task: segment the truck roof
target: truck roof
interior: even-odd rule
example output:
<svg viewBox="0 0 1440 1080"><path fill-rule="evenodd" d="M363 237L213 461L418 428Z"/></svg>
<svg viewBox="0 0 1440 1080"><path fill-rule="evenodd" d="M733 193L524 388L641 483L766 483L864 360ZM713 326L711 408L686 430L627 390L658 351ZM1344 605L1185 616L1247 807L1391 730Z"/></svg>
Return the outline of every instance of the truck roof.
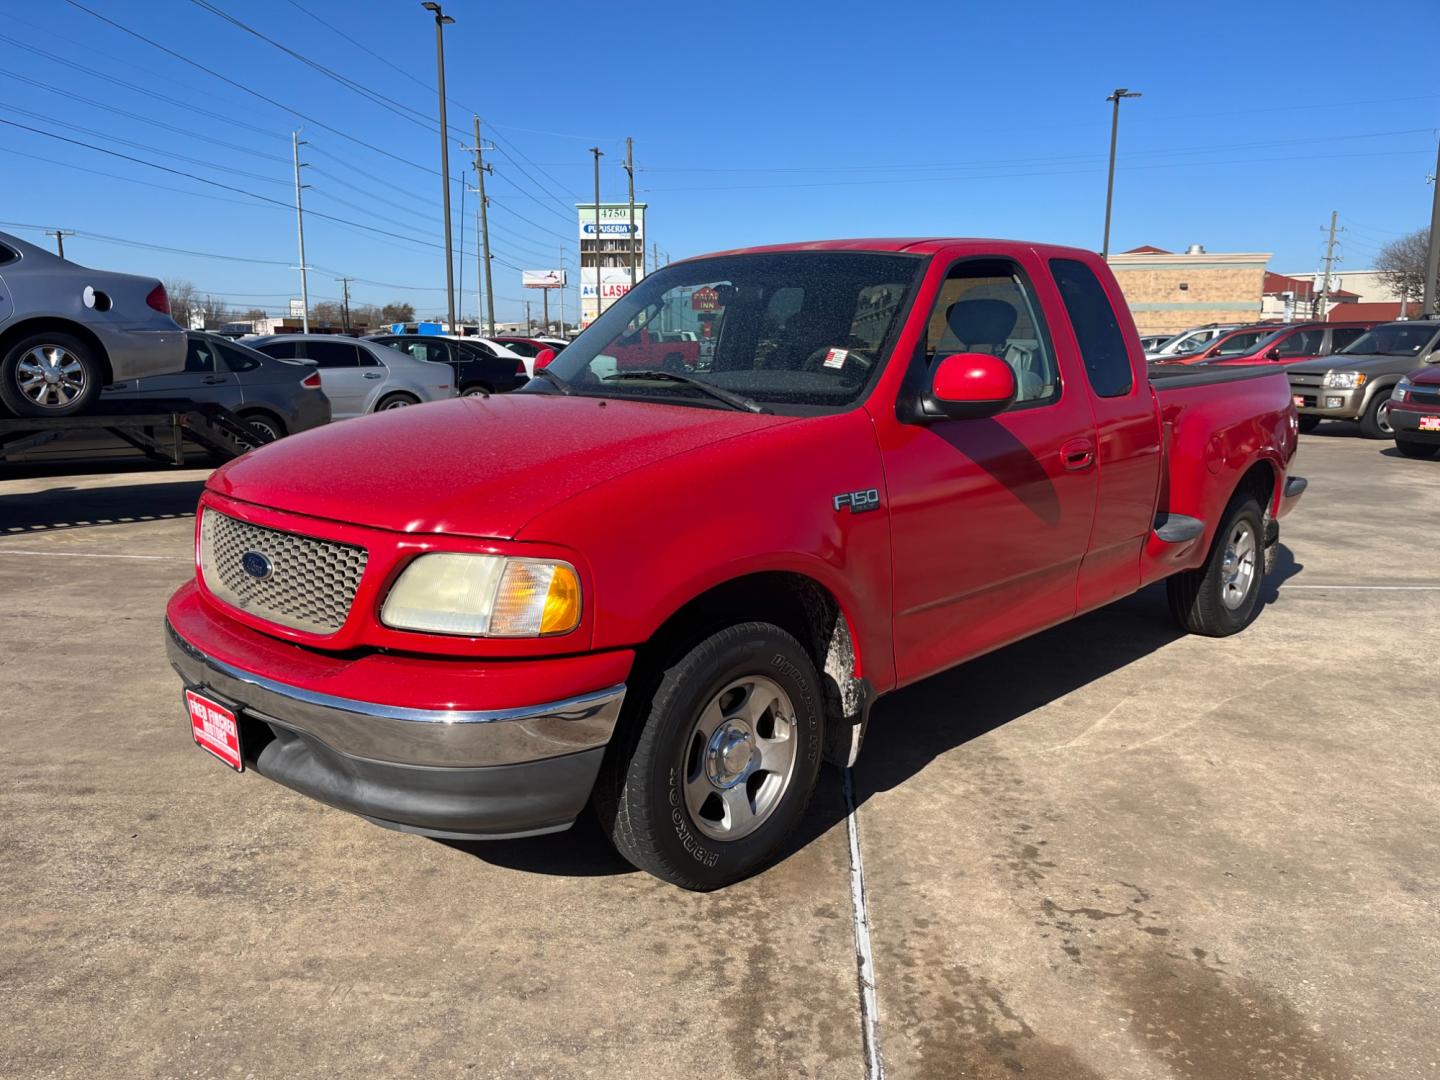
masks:
<svg viewBox="0 0 1440 1080"><path fill-rule="evenodd" d="M1046 255L1069 256L1082 253L1082 249L1036 242L976 237L909 237L905 238L855 238L786 243L729 249L691 257L696 258L726 255L799 251L857 251L931 254L943 248L960 245L981 247L998 254L1032 249Z"/></svg>

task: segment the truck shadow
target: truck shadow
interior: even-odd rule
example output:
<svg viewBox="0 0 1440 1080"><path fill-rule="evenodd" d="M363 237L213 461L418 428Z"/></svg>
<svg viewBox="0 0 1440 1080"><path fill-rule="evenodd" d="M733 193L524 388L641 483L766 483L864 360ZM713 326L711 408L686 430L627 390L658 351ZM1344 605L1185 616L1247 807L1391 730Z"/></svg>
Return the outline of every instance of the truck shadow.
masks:
<svg viewBox="0 0 1440 1080"><path fill-rule="evenodd" d="M1163 582L1101 609L882 698L874 709L864 746L852 777L855 806L918 775L933 759L1137 661L1184 636L1169 614ZM531 839L488 842L439 841L490 863L526 872L583 877L636 872L610 846L593 814L587 811L570 831ZM841 769L824 767L810 809L777 864L844 824L846 813ZM1282 543L1274 572L1264 582L1260 603L1268 605L1278 600L1280 585L1303 569Z"/></svg>
<svg viewBox="0 0 1440 1080"><path fill-rule="evenodd" d="M202 478L149 484L123 484L101 487L57 486L34 492L0 495L0 536L14 536L45 532L140 522L193 517L204 483Z"/></svg>

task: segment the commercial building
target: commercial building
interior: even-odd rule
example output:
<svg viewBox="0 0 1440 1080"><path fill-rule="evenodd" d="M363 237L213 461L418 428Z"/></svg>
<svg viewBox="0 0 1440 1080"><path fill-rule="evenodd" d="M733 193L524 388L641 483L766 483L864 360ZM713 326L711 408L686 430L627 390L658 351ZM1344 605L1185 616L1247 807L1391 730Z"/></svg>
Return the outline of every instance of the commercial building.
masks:
<svg viewBox="0 0 1440 1080"><path fill-rule="evenodd" d="M632 228L631 207L628 202L576 203L579 245L581 327L588 325L645 274L645 203L635 202Z"/></svg>
<svg viewBox="0 0 1440 1080"><path fill-rule="evenodd" d="M1192 326L1210 323L1242 323L1260 321L1266 267L1271 256L1267 253L1214 253L1197 244L1180 253L1147 246L1109 256L1108 262L1121 287L1141 334L1173 333Z"/></svg>

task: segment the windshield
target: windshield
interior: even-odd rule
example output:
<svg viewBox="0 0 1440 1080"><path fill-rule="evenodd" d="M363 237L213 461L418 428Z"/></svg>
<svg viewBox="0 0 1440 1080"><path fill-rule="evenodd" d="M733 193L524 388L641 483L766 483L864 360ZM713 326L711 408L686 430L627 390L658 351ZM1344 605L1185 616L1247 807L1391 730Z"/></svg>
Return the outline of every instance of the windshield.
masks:
<svg viewBox="0 0 1440 1080"><path fill-rule="evenodd" d="M1161 346L1157 351L1173 355L1181 355L1198 351L1215 339L1211 331L1191 331L1184 332L1172 338Z"/></svg>
<svg viewBox="0 0 1440 1080"><path fill-rule="evenodd" d="M1265 329L1246 331L1235 333L1223 341L1216 347L1214 356L1219 357L1237 356L1247 353L1257 346L1259 342L1274 335L1274 331Z"/></svg>
<svg viewBox="0 0 1440 1080"><path fill-rule="evenodd" d="M1397 323L1379 326L1368 331L1340 352L1344 354L1360 354L1406 356L1419 356L1437 332L1434 325Z"/></svg>
<svg viewBox="0 0 1440 1080"><path fill-rule="evenodd" d="M900 312L924 263L920 256L855 252L784 252L714 257L678 264L653 273L620 299L553 361L549 369L576 393L724 407L715 396L678 378L637 379L636 373L658 371L697 380L778 411L801 413L843 408L859 400L874 379L898 326ZM555 387L536 383L530 392L557 392Z"/></svg>

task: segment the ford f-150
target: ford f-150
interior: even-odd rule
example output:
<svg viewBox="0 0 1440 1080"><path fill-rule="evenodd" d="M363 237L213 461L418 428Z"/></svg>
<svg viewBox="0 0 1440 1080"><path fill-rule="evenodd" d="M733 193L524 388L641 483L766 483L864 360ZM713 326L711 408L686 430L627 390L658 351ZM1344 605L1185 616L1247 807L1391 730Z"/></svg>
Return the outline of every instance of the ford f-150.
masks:
<svg viewBox="0 0 1440 1080"><path fill-rule="evenodd" d="M1177 369L1150 376L1118 284L1093 252L992 239L841 240L735 251L674 263L644 278L519 392L430 404L297 435L234 460L210 478L196 514L195 575L168 603L166 635L195 742L222 760L389 827L430 836L477 839L563 831L590 801L618 850L636 865L686 889L718 888L776 859L805 809L823 761L854 762L877 697L1167 578L1170 610L1189 632L1218 636L1239 632L1253 616L1280 520L1305 487L1287 472L1298 441L1295 407L1282 369ZM635 367L624 350L648 327L703 335L712 347L680 364Z"/></svg>

